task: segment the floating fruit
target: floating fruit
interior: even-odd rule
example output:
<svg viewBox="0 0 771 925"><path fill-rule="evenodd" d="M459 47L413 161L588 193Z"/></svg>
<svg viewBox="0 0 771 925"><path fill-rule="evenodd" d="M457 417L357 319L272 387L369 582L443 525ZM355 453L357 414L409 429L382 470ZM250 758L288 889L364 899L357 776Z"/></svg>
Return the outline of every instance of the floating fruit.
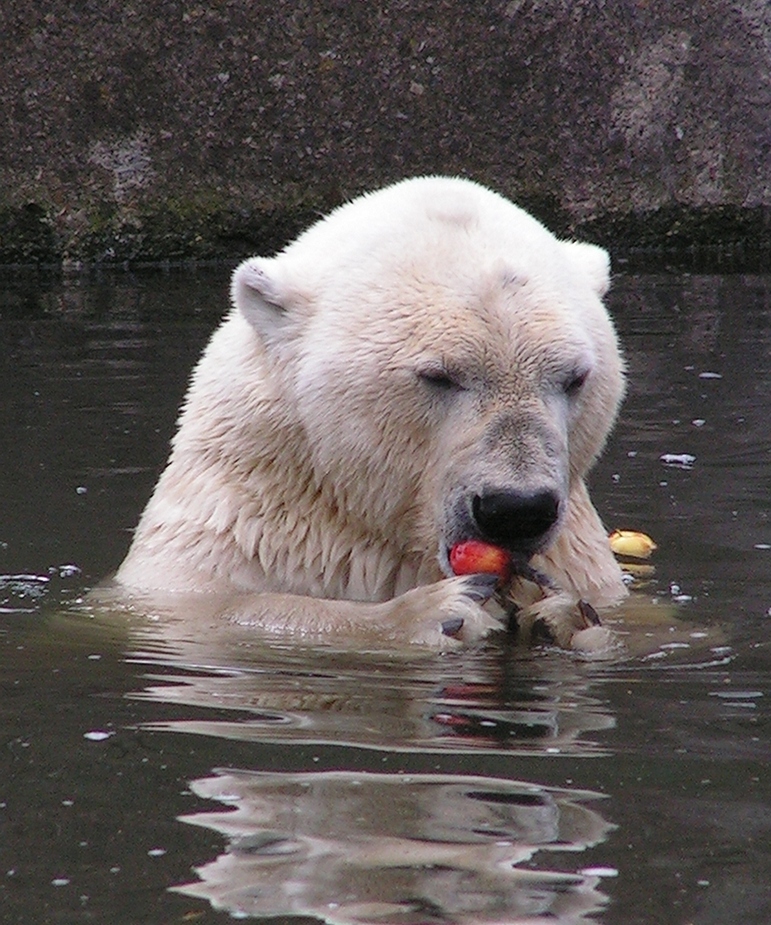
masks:
<svg viewBox="0 0 771 925"><path fill-rule="evenodd" d="M630 556L634 558L647 559L657 547L655 542L647 535L641 532L632 530L614 530L609 536L609 543L613 553L620 556Z"/></svg>
<svg viewBox="0 0 771 925"><path fill-rule="evenodd" d="M511 558L509 553L500 547L477 540L467 540L457 544L451 549L449 559L454 575L485 574L496 575L503 580L508 576L511 565Z"/></svg>

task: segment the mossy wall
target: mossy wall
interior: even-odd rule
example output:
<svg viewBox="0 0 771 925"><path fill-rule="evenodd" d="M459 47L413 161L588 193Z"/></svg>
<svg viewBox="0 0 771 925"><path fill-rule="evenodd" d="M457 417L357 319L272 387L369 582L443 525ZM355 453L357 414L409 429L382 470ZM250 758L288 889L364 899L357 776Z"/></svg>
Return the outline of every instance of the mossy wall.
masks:
<svg viewBox="0 0 771 925"><path fill-rule="evenodd" d="M0 143L0 262L122 261L228 258L275 249L320 212L359 192L408 175L437 171L471 176L520 201L561 233L580 233L613 248L701 248L724 244L761 253L771 240L771 6L766 0L506 0L398 2L221 0L197 3L184 0L50 0L45 4L6 0L0 6L0 83L4 117Z"/></svg>

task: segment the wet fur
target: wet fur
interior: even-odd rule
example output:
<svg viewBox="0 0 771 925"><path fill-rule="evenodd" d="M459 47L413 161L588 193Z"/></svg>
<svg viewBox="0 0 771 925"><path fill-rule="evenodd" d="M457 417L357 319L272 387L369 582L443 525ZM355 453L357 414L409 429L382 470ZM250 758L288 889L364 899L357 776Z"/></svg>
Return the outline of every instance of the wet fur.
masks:
<svg viewBox="0 0 771 925"><path fill-rule="evenodd" d="M117 576L117 586L132 590L215 595L223 618L282 632L346 636L381 634L388 640L445 647L478 638L498 624L480 606L473 580L449 578L447 549L470 532L467 496L490 482L526 490L546 484L561 496L561 517L532 563L569 594L601 607L624 596L624 585L584 481L614 422L623 391L623 372L616 337L601 298L608 285L607 255L596 247L559 241L521 209L476 184L456 179L422 177L353 201L311 228L276 258L247 260L233 274L233 309L213 336L194 372L169 459ZM579 367L587 379L578 397L566 398L561 385ZM462 618L464 630L448 640L441 623ZM431 386L436 370L447 372L453 388Z"/></svg>

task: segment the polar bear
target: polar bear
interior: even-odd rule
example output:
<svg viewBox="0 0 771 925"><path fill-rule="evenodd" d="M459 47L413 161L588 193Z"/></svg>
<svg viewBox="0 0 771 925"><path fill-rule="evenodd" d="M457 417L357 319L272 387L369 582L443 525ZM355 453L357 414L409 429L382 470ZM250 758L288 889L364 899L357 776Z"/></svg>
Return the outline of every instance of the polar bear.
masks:
<svg viewBox="0 0 771 925"><path fill-rule="evenodd" d="M617 335L601 299L609 285L609 256L597 246L559 240L534 218L498 194L464 178L423 177L410 179L347 203L313 225L275 257L247 259L232 278L232 309L210 341L194 371L168 461L116 577L119 587L143 592L200 596L217 603L219 619L282 634L442 646L477 640L498 624L485 607L495 581L488 576L453 577L447 554L456 543L475 537L499 545L546 574L557 587L598 607L615 601L626 591L584 480L613 426L625 387Z"/></svg>

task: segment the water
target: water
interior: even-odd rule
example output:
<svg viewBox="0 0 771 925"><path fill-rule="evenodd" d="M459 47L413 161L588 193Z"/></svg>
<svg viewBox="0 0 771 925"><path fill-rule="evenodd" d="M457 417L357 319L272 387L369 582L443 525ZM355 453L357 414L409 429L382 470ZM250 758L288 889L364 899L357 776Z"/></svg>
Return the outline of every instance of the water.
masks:
<svg viewBox="0 0 771 925"><path fill-rule="evenodd" d="M164 459L189 370L224 307L226 271L177 272L64 279L16 275L0 280L0 374L3 387L0 440L0 922L210 923L273 916L277 922L398 923L757 923L771 922L771 522L771 276L620 276L610 298L628 354L630 393L617 430L592 480L594 497L608 526L644 529L657 541L656 573L639 587L627 614L626 655L612 662L584 662L547 648L527 653L498 644L448 657L401 657L293 649L247 637L221 642L192 637L183 623L91 616L78 605L84 591L117 566Z"/></svg>

